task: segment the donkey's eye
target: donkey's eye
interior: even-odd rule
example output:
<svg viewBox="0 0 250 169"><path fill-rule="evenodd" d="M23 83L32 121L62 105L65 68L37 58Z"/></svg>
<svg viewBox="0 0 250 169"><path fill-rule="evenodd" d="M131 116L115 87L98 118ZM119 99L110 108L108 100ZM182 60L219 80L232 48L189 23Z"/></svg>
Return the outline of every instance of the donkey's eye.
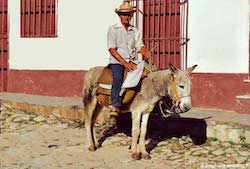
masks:
<svg viewBox="0 0 250 169"><path fill-rule="evenodd" d="M184 86L182 85L180 85L179 88L184 89Z"/></svg>

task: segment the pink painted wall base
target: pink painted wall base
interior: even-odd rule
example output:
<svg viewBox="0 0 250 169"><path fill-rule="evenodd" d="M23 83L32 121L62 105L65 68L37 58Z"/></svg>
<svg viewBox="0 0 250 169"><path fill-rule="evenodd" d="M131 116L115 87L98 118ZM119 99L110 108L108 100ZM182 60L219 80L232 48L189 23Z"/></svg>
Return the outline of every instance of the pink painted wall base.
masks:
<svg viewBox="0 0 250 169"><path fill-rule="evenodd" d="M66 96L73 97L77 96L77 97L81 96L83 82L85 71L68 71L48 70L9 70L8 83L8 87L7 92L23 93L30 94L34 94L52 96Z"/></svg>
<svg viewBox="0 0 250 169"><path fill-rule="evenodd" d="M192 103L194 107L215 108L235 111L239 109L239 104L241 104L241 112L245 113L250 114L249 108L249 102L243 101L237 101L235 96L241 95L250 94L250 83L245 83L244 81L249 76L246 74L230 74L208 73L193 73L191 77L192 77L192 90L191 94L192 98ZM80 97L82 92L83 80L84 75L86 71L69 71L47 70L9 70L8 79L8 87L7 92L34 94L52 96ZM246 103L248 106L244 106Z"/></svg>

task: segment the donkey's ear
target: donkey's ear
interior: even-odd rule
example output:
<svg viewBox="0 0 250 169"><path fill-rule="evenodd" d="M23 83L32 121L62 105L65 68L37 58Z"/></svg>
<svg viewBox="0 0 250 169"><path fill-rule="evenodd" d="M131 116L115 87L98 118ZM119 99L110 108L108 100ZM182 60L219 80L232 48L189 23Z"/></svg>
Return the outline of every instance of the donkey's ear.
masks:
<svg viewBox="0 0 250 169"><path fill-rule="evenodd" d="M172 74L174 74L178 72L178 69L175 67L170 63L168 67L169 67L169 71L170 70Z"/></svg>
<svg viewBox="0 0 250 169"><path fill-rule="evenodd" d="M191 73L198 65L195 65L186 69L187 73Z"/></svg>

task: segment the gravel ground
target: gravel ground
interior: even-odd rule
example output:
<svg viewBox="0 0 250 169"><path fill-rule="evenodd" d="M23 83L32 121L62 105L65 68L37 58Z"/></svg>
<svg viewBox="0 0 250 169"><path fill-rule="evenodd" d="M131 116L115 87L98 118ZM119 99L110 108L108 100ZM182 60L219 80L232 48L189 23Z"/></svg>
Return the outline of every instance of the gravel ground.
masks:
<svg viewBox="0 0 250 169"><path fill-rule="evenodd" d="M83 121L73 121L59 118L53 115L46 117L32 113L17 111L10 108L1 107L0 124L0 169L24 169L28 168L37 169L64 169L107 169L127 168L134 169L159 169L204 168L250 168L250 145L242 143L240 144L235 144L231 142L221 142L214 138L208 138L205 143L198 145L194 145L192 139L188 136L161 138L159 134L158 139L155 137L149 141L151 153L151 160L134 160L129 156L130 150L131 137L125 132L116 133L112 136L105 139L101 148L95 152L88 152L85 139L86 135ZM107 130L107 125L103 123L96 125L98 132L98 136L102 137L103 131Z"/></svg>

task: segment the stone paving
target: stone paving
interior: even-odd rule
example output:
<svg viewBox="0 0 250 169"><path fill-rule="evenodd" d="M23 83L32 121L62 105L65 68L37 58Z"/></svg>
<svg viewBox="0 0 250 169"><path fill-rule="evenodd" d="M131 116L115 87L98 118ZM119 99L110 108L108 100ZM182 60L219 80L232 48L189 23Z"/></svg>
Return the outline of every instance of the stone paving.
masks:
<svg viewBox="0 0 250 169"><path fill-rule="evenodd" d="M153 168L157 169L166 168L174 169L189 168L250 168L250 145L244 142L244 137L239 145L229 141L221 142L215 138L208 138L205 144L199 145L194 145L191 139L187 136L179 138L175 137L163 140L153 140L149 141L155 145L151 152L151 160L141 160L137 161L130 158L129 154L130 150L131 137L122 133L118 133L115 135L107 138L102 144L102 148L94 152L88 152L85 142L85 135L84 122L80 120L76 121L67 120L53 115L46 117L40 115L14 110L9 107L1 107L0 119L0 169L24 169L29 168L40 169L49 168L53 169L60 168L72 169L76 168L83 169L129 168L134 169L138 169L142 168L149 169ZM108 127L103 123L97 124L98 134L100 136L103 130Z"/></svg>

